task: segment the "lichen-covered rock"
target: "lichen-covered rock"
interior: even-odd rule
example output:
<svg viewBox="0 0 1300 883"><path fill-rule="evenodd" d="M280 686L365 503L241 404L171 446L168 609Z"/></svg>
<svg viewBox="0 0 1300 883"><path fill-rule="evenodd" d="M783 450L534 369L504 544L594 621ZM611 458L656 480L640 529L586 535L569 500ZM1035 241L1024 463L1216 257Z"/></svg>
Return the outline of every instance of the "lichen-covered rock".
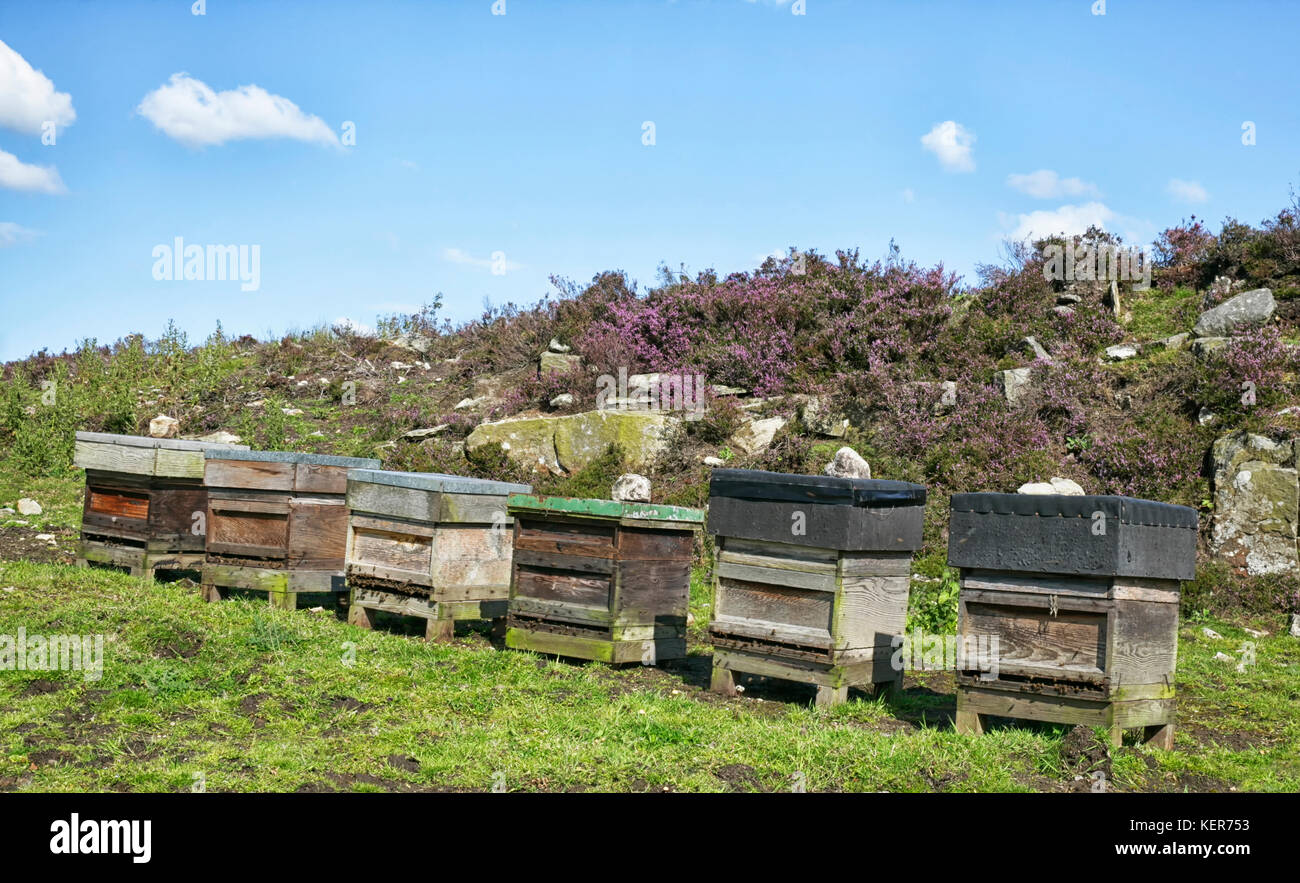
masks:
<svg viewBox="0 0 1300 883"><path fill-rule="evenodd" d="M1282 573L1300 573L1300 561L1297 557L1297 527L1300 522L1300 474L1297 470L1297 440L1289 439L1279 442L1246 431L1218 438L1213 447L1215 509L1210 545L1213 554L1251 575Z"/></svg>
<svg viewBox="0 0 1300 883"><path fill-rule="evenodd" d="M835 477L867 479L871 479L871 470L868 462L852 448L846 446L839 449L832 460L825 468L825 474Z"/></svg>
<svg viewBox="0 0 1300 883"><path fill-rule="evenodd" d="M565 373L581 364L581 357L577 355L551 352L549 350L540 354L539 361L539 375L544 376L554 373Z"/></svg>
<svg viewBox="0 0 1300 883"><path fill-rule="evenodd" d="M616 444L623 450L627 465L637 468L648 467L665 448L672 431L681 420L660 413L628 412L601 410L555 418L554 444L560 467L569 472L579 470L603 455L610 444Z"/></svg>
<svg viewBox="0 0 1300 883"><path fill-rule="evenodd" d="M611 499L617 501L650 503L651 499L651 483L648 477L634 473L625 473L616 479L611 490Z"/></svg>
<svg viewBox="0 0 1300 883"><path fill-rule="evenodd" d="M473 430L465 441L466 452L471 453L484 446L495 443L500 445L505 454L513 461L530 467L535 471L557 473L562 472L555 449L555 418L539 417L524 417L482 423Z"/></svg>
<svg viewBox="0 0 1300 883"><path fill-rule="evenodd" d="M1009 369L997 372L995 376L995 381L1003 391L1004 396L1008 402L1014 404L1023 398L1031 390L1032 367Z"/></svg>
<svg viewBox="0 0 1300 883"><path fill-rule="evenodd" d="M798 412L801 420L808 429L820 435L833 438L843 438L848 431L849 421L843 415L832 410L830 396L815 395L809 397L800 407Z"/></svg>
<svg viewBox="0 0 1300 883"><path fill-rule="evenodd" d="M729 444L752 456L766 449L773 441L777 432L781 430L788 421L782 417L772 417L763 419L747 421L729 438Z"/></svg>
<svg viewBox="0 0 1300 883"><path fill-rule="evenodd" d="M176 438L179 433L179 421L172 417L160 414L151 420L149 426L149 436L155 438Z"/></svg>
<svg viewBox="0 0 1300 883"><path fill-rule="evenodd" d="M1198 337L1227 336L1236 328L1261 325L1267 322L1276 310L1276 303L1272 292L1266 288L1259 288L1240 294L1201 314L1193 330Z"/></svg>

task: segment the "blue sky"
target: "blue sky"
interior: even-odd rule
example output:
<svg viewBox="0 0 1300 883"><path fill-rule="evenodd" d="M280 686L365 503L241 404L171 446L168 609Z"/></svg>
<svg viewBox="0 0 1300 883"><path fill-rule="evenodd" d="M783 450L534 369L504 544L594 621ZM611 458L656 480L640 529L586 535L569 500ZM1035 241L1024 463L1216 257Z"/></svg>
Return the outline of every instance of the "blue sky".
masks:
<svg viewBox="0 0 1300 883"><path fill-rule="evenodd" d="M946 265L972 281L975 264L997 259L1003 237L1098 222L1143 243L1182 217L1262 219L1285 205L1289 184L1300 186L1300 79L1294 52L1300 7L1293 3L1107 2L1104 16L1090 2L867 2L743 0L505 0L505 15L492 15L493 2L208 2L201 17L185 2L4 2L0 15L0 360L138 331L155 338L171 318L199 341L220 321L228 334L273 332L412 309L441 290L451 319L471 319L489 301L531 303L548 292L551 274L584 281L603 269L625 269L646 288L661 263L726 272L755 267L764 254L794 246L883 256L892 236L909 259ZM189 244L258 246L261 278L254 292L231 280L156 281L154 248L178 238ZM41 121L54 122L55 144L42 144ZM1246 121L1255 125L1255 145L1241 143Z"/></svg>

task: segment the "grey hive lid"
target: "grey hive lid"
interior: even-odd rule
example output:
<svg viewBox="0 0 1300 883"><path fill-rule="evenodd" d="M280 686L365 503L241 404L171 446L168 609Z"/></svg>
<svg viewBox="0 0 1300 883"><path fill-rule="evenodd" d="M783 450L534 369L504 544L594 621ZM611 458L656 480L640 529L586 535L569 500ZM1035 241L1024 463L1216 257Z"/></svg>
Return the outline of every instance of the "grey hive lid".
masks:
<svg viewBox="0 0 1300 883"><path fill-rule="evenodd" d="M309 453L293 452L238 450L206 450L205 459L292 463L299 464L356 468L365 468L376 469L382 464L378 459L345 457Z"/></svg>
<svg viewBox="0 0 1300 883"><path fill-rule="evenodd" d="M211 451L215 450L248 451L248 446L244 445L181 439L166 439L141 436L77 431L74 439L79 442L117 445L133 447L187 451Z"/></svg>
<svg viewBox="0 0 1300 883"><path fill-rule="evenodd" d="M900 481L844 478L821 475L801 475L739 469L714 469L710 481L709 496L769 502L800 502L872 508L890 508L925 505L926 489L922 485Z"/></svg>
<svg viewBox="0 0 1300 883"><path fill-rule="evenodd" d="M966 493L952 495L950 508L954 512L1043 517L1090 518L1099 511L1122 524L1127 524L1196 530L1198 526L1197 512L1189 507L1115 495L1044 495L997 493Z"/></svg>
<svg viewBox="0 0 1300 883"><path fill-rule="evenodd" d="M513 493L531 493L532 489L529 485L436 473L420 473L377 470L360 468L349 470L348 480L428 491L461 494L497 495L503 496Z"/></svg>

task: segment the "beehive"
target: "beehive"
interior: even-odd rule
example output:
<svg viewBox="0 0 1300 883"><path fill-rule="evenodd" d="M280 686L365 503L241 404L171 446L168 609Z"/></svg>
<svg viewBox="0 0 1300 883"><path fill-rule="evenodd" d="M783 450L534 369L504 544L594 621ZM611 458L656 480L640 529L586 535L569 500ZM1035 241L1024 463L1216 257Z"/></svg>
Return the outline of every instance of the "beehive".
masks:
<svg viewBox="0 0 1300 883"><path fill-rule="evenodd" d="M1113 744L1119 745L1124 728L1142 727L1146 738L1165 748L1173 747L1179 582L1194 578L1198 516L1191 508L1117 496L1046 496L984 493L952 497L948 562L961 570L958 637L963 645L988 647L990 658L957 671L957 727L961 732L982 733L987 715L1107 727Z"/></svg>
<svg viewBox="0 0 1300 883"><path fill-rule="evenodd" d="M347 503L349 514L345 575L351 592L349 619L354 625L371 628L377 611L427 619L426 634L430 640L450 640L456 619L503 619L508 605L513 524L505 509L508 494L531 491L531 486L438 474L396 472L354 469L347 474Z"/></svg>
<svg viewBox="0 0 1300 883"><path fill-rule="evenodd" d="M347 531L346 482L349 468L378 468L379 460L286 452L246 451L210 451L206 454L204 480L208 494L206 556L203 572L203 591L208 600L218 600L231 589L265 592L274 606L296 607L298 594L335 593L345 592L344 573Z"/></svg>
<svg viewBox="0 0 1300 883"><path fill-rule="evenodd" d="M816 685L819 706L843 702L850 686L897 685L902 673L891 666L894 638L904 632L908 604L911 556L921 543L926 492L923 486L904 482L786 474L718 468L711 477L708 529L717 539L710 635L714 648L712 689L734 694L736 671Z"/></svg>
<svg viewBox="0 0 1300 883"><path fill-rule="evenodd" d="M100 433L76 432L74 464L86 471L86 487L78 561L82 565L96 564L124 568L135 574L199 568L204 560L203 522L207 496L203 483L205 450L248 450L245 446Z"/></svg>
<svg viewBox="0 0 1300 883"><path fill-rule="evenodd" d="M613 663L638 662L649 665L685 655L691 557L694 537L705 517L700 510L674 506L601 500L511 495L507 509L514 518L514 546L506 643L510 648Z"/></svg>

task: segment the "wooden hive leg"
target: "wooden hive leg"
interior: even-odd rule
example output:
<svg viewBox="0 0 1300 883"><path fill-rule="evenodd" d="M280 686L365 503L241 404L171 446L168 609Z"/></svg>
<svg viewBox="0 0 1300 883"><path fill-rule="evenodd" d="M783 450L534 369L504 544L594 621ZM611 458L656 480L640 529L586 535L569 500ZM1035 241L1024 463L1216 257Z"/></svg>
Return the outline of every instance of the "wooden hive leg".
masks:
<svg viewBox="0 0 1300 883"><path fill-rule="evenodd" d="M200 597L207 602L218 602L224 599L220 588L213 584L203 584L200 588Z"/></svg>
<svg viewBox="0 0 1300 883"><path fill-rule="evenodd" d="M720 667L715 663L712 668L710 691L728 696L737 696L734 674L730 669Z"/></svg>
<svg viewBox="0 0 1300 883"><path fill-rule="evenodd" d="M350 624L365 629L373 629L374 625L374 611L354 602L349 605L347 622Z"/></svg>
<svg viewBox="0 0 1300 883"><path fill-rule="evenodd" d="M895 699L902 693L903 687L903 676L900 671L897 676L886 681L877 682L872 685L872 696L889 700Z"/></svg>
<svg viewBox="0 0 1300 883"><path fill-rule="evenodd" d="M957 708L954 725L957 733L968 735L983 735L985 731L985 725L984 716L977 712L966 707L965 694L960 684L957 691Z"/></svg>
<svg viewBox="0 0 1300 883"><path fill-rule="evenodd" d="M1144 738L1147 743L1166 751L1173 750L1174 738L1174 723L1171 721L1164 724L1151 725L1144 728Z"/></svg>
<svg viewBox="0 0 1300 883"><path fill-rule="evenodd" d="M439 613L437 618L431 618L427 620L426 633L426 640L435 643L448 643L454 639L455 619L442 613L439 607Z"/></svg>
<svg viewBox="0 0 1300 883"><path fill-rule="evenodd" d="M1108 741L1111 748L1122 748L1124 728L1118 724L1113 723L1109 725L1108 734Z"/></svg>
<svg viewBox="0 0 1300 883"><path fill-rule="evenodd" d="M815 705L821 707L826 707L841 704L847 701L848 691L848 686L835 687L823 685L818 685L815 700Z"/></svg>
<svg viewBox="0 0 1300 883"><path fill-rule="evenodd" d="M295 610L297 607L297 593L288 591L277 591L271 590L267 592L269 604L273 607L286 610Z"/></svg>

